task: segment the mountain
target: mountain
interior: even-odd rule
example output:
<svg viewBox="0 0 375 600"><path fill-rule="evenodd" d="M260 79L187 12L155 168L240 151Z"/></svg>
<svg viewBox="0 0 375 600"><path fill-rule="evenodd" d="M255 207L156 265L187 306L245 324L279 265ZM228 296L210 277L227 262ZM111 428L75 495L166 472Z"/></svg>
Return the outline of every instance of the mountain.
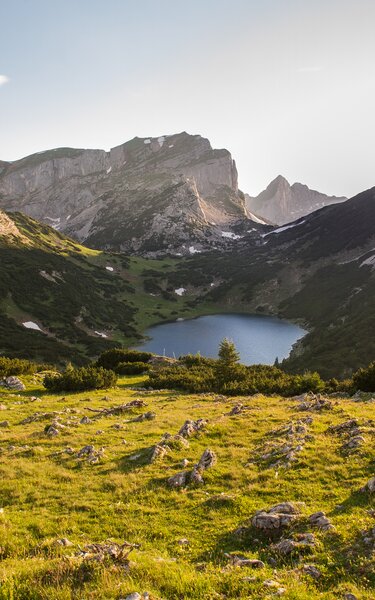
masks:
<svg viewBox="0 0 375 600"><path fill-rule="evenodd" d="M319 192L310 189L305 185L298 183L291 184L283 177L280 174L276 179L271 182L267 188L256 197L252 197L245 195L247 208L268 221L281 225L288 223L313 212L325 206L343 202L348 199L344 197L328 196Z"/></svg>
<svg viewBox="0 0 375 600"><path fill-rule="evenodd" d="M276 315L305 325L309 332L296 346L283 366L293 371L317 370L325 377L350 375L351 371L375 359L375 339L368 333L375 329L375 317L373 302L375 290L375 187L343 203L324 208L293 223L262 234L257 243L251 245L245 236L237 241L230 251L190 258L173 275L172 285L200 286L211 281L219 282L203 299L204 303L212 302L226 310Z"/></svg>
<svg viewBox="0 0 375 600"><path fill-rule="evenodd" d="M56 363L72 360L76 363L81 363L104 350L122 343L129 344L139 339L141 331L150 324L162 320L173 319L175 314L189 313L185 300L164 286L165 275L174 263L168 264L152 261L152 265L145 259L91 250L80 245L49 226L41 224L19 213L5 213L0 210L0 353ZM150 267L159 268L157 285L151 291ZM160 297L154 299L155 291L160 292Z"/></svg>
<svg viewBox="0 0 375 600"><path fill-rule="evenodd" d="M11 211L19 211L48 224L88 246L153 256L156 253L174 253L186 255L216 246L224 247L230 245L234 226L239 223L249 223L256 230L263 222L247 213L244 196L238 189L236 165L228 150L213 150L208 140L198 135L184 133L156 138L136 138L109 151L62 148L39 153L0 167L0 209Z"/></svg>

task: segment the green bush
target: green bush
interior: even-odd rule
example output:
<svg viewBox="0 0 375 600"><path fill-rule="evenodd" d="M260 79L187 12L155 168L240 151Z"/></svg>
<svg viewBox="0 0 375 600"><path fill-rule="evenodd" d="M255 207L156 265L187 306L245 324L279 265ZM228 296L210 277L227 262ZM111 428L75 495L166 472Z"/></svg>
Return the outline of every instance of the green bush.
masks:
<svg viewBox="0 0 375 600"><path fill-rule="evenodd" d="M375 360L366 368L361 368L356 372L354 374L352 379L353 381L353 386L355 389L367 392L375 392Z"/></svg>
<svg viewBox="0 0 375 600"><path fill-rule="evenodd" d="M111 387L115 385L117 381L117 377L115 373L102 367L82 367L77 369L69 368L64 373L57 375L47 375L44 379L43 384L46 389L53 392L83 391L97 389L103 389Z"/></svg>
<svg viewBox="0 0 375 600"><path fill-rule="evenodd" d="M144 362L122 362L117 365L115 369L117 374L124 375L135 375L144 373L150 371L150 365Z"/></svg>
<svg viewBox="0 0 375 600"><path fill-rule="evenodd" d="M321 379L318 373L306 373L302 375L294 375L286 373L276 366L262 365L256 365L246 366L239 363L239 356L233 343L225 339L220 344L218 359L209 359L196 355L188 355L180 358L180 363L159 371L150 372L149 381L150 386L154 388L179 389L194 393L205 392L214 392L229 395L247 395L256 393L271 394L279 394L283 396L294 396L308 391L319 392L325 390L325 384Z"/></svg>
<svg viewBox="0 0 375 600"><path fill-rule="evenodd" d="M0 356L0 377L7 377L13 375L28 374L32 374L39 370L44 369L43 365L39 365L24 359L12 358Z"/></svg>
<svg viewBox="0 0 375 600"><path fill-rule="evenodd" d="M134 350L130 350L117 348L108 350L101 354L96 362L95 366L115 370L116 372L116 367L121 363L141 362L144 363L148 362L153 355L152 353Z"/></svg>

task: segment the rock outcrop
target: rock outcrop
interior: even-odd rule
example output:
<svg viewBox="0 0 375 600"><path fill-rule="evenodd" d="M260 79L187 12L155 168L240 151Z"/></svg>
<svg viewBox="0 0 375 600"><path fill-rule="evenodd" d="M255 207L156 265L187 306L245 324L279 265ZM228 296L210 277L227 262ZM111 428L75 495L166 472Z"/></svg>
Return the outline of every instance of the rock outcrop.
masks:
<svg viewBox="0 0 375 600"><path fill-rule="evenodd" d="M189 254L221 244L226 245L233 243L233 237L222 235L238 222L250 221L255 227L262 227L248 215L243 194L238 189L237 168L228 150L213 150L209 141L198 135L184 133L156 138L136 138L109 151L62 148L39 153L2 166L0 170L0 208L10 211L19 211L48 224L82 242L95 247L152 255L157 252L175 252Z"/></svg>
<svg viewBox="0 0 375 600"><path fill-rule="evenodd" d="M280 175L271 182L267 188L256 197L251 197L246 194L246 205L249 210L271 222L281 225L294 221L323 207L345 201L346 197L329 196L314 190L309 189L306 185L299 183L290 184L285 178Z"/></svg>

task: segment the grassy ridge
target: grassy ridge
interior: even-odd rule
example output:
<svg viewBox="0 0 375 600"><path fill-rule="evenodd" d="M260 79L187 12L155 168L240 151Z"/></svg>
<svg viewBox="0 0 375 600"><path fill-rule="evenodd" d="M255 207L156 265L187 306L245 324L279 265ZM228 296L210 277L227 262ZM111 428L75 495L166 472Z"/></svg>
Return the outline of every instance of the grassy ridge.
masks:
<svg viewBox="0 0 375 600"><path fill-rule="evenodd" d="M19 600L76 600L119 599L134 591L148 591L152 600L183 598L196 600L262 598L277 597L278 588L284 588L283 597L289 600L336 599L349 591L366 600L374 597L374 560L360 533L373 527L373 498L358 491L374 473L373 429L364 434L365 443L356 451L348 455L340 449L344 438L327 433L327 428L351 418L371 419L374 403L337 399L332 410L314 414L298 411L298 401L264 396L226 399L212 395L189 395L155 391L146 393L132 391L128 385L144 385L141 378L124 378L104 398L103 391L63 396L44 394L38 376L25 378L28 390L17 397L4 391L0 400L7 408L1 412L10 425L0 429L2 455L0 505L4 510L0 517L2 560L0 564L0 598ZM313 531L317 542L312 554L300 559L279 557L271 548L272 541L252 531L243 538L233 533L257 511L283 501L302 502L302 521L285 534L285 538L299 531ZM313 422L308 427L309 436L297 460L289 469L271 468L267 462L251 462L271 442L279 443L279 434L269 433L304 416L313 416ZM124 540L142 545L131 554L132 563L128 572L111 561L100 564L85 562L75 556L87 543L104 541L109 538L121 544ZM167 478L182 470L181 461L188 458L191 469L207 447L217 454L217 464L204 473L205 485L172 491L167 485ZM189 448L173 448L162 458L150 463L150 451L166 432L176 434L187 418L208 420L206 429L189 439ZM118 416L95 417L89 409L106 408L137 399L142 398L148 405ZM20 424L32 414L57 411L59 420L65 426L56 437L45 436L44 429L54 419L52 414L41 420ZM308 525L305 517L318 510L324 510L336 529L323 533ZM226 551L265 561L265 567L258 570L231 566ZM103 457L95 465L77 457L76 451L88 444L105 449ZM301 571L305 563L317 565L322 576L315 580ZM238 415L228 414L239 400L249 408ZM155 412L155 420L129 421L147 411ZM57 540L65 536L73 543L71 547L58 546ZM276 582L276 588L268 588L266 582L271 579ZM86 415L92 422L79 423ZM65 453L67 447L73 448L74 454ZM185 537L187 544L178 544Z"/></svg>

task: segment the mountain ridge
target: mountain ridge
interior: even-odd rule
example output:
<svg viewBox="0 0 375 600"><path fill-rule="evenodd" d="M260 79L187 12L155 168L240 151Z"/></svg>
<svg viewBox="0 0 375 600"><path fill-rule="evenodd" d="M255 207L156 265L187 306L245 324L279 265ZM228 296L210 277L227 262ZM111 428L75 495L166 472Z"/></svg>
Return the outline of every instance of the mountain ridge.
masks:
<svg viewBox="0 0 375 600"><path fill-rule="evenodd" d="M239 190L236 165L229 151L213 149L209 141L202 136L184 133L154 138L135 138L108 151L61 148L35 154L6 165L0 174L0 208L10 211L19 210L32 217L50 224L81 242L100 248L153 255L158 252L188 254L192 245L197 252L218 245L225 246L231 241L222 234L223 227L231 229L237 222L246 221L259 225L259 218L253 221L246 208L244 196Z"/></svg>
<svg viewBox="0 0 375 600"><path fill-rule="evenodd" d="M309 188L307 185L296 182L291 185L284 176L278 175L258 196L254 197L246 195L246 204L248 209L276 224L283 225L292 222L325 206L338 203L344 202L348 199L344 197L330 196Z"/></svg>

